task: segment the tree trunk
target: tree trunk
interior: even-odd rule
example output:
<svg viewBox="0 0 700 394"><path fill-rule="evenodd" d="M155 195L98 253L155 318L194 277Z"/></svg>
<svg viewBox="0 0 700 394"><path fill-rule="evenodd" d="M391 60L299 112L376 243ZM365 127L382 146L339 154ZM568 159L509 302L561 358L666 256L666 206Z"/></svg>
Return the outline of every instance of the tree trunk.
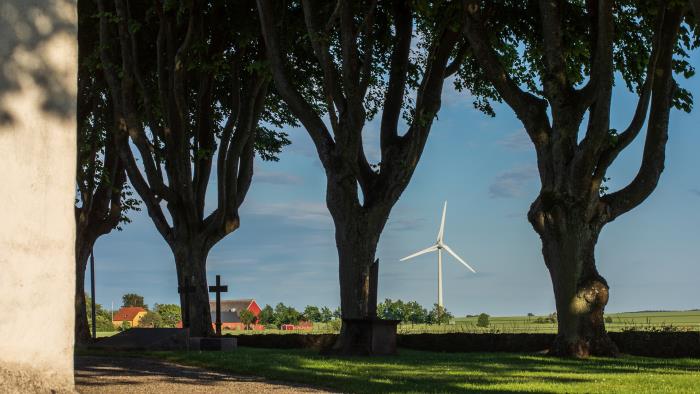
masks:
<svg viewBox="0 0 700 394"><path fill-rule="evenodd" d="M548 354L559 356L583 358L593 355L598 356L615 356L619 354L617 347L607 334L604 322L604 309L608 301L609 289L606 281L597 271L594 258L595 247L602 225L589 223L579 209L557 207L545 213L540 211L540 217L547 218L539 222L545 262L549 270L555 295L558 324L558 332Z"/></svg>
<svg viewBox="0 0 700 394"><path fill-rule="evenodd" d="M371 355L371 324L355 324L347 321L348 319L361 320L372 320L376 319L378 277L375 265L375 254L382 228L388 217L375 210L371 212L355 202L348 203L343 200L347 195L333 193L328 197L329 209L334 219L336 235L336 242L339 258L339 278L341 293L341 308L343 323L339 337L332 349L335 354L344 355Z"/></svg>
<svg viewBox="0 0 700 394"><path fill-rule="evenodd" d="M208 251L201 242L192 241L187 243L182 243L176 246L174 254L175 258L179 287L192 287L188 293L182 292L180 298L183 326L189 320L190 335L196 337L204 337L213 335L213 331L209 303L209 295L206 274L206 262Z"/></svg>
<svg viewBox="0 0 700 394"><path fill-rule="evenodd" d="M91 340L91 332L87 316L85 293L85 277L87 262L94 242L91 242L79 234L77 234L76 241L76 250L75 257L76 261L75 302L75 343L81 345L88 344Z"/></svg>

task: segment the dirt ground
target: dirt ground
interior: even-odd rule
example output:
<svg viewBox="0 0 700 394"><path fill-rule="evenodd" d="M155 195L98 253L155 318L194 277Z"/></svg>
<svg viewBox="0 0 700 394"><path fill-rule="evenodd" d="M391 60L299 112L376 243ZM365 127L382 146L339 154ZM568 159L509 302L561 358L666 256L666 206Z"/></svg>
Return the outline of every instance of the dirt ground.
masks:
<svg viewBox="0 0 700 394"><path fill-rule="evenodd" d="M87 394L98 393L102 394L156 393L176 394L181 393L193 394L200 393L273 393L277 394L294 393L320 393L325 391L304 386L279 382L275 382L253 377L235 376L194 367L184 366L156 360L129 358L117 358L80 356L75 358L75 382L77 392Z"/></svg>

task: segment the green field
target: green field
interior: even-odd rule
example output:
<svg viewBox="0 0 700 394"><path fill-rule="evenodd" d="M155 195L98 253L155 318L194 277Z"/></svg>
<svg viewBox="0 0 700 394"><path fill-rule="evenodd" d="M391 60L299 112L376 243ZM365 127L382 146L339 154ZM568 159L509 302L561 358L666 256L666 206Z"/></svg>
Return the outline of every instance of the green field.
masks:
<svg viewBox="0 0 700 394"><path fill-rule="evenodd" d="M677 330L700 331L700 311L671 311L667 312L637 312L615 313L605 314L612 319L612 323L606 323L607 331L640 330ZM442 329L448 332L492 332L515 333L556 333L556 323L536 323L537 317L546 318L546 316L512 316L510 317L490 317L488 328L476 327L477 317L456 318L451 326L427 328L426 332L438 332ZM405 333L419 331L424 327L402 327Z"/></svg>
<svg viewBox="0 0 700 394"><path fill-rule="evenodd" d="M351 358L328 358L310 350L240 348L234 352L156 352L136 354L140 356L154 357L188 365L193 365L238 374L255 376L282 381L301 383L343 392L481 392L536 392L557 393L590 392L613 393L649 393L653 392L690 393L700 391L700 359L657 359L638 357L624 357L615 359L595 358L584 360L561 359L532 354L492 353L439 353L401 350L398 357Z"/></svg>
<svg viewBox="0 0 700 394"><path fill-rule="evenodd" d="M449 324L437 325L415 324L401 324L398 328L399 334L429 333L556 333L556 323L534 323L538 317L544 318L547 316L512 316L510 317L490 317L488 327L476 327L477 317L470 317L456 318ZM612 323L606 323L607 331L642 330L665 330L700 331L700 310L694 311L642 312L613 313L605 315L612 318ZM312 330L303 330L285 331L274 329L269 329L262 331L230 331L224 330L224 334L242 335L283 334L315 334L338 333L331 325L317 322ZM97 332L98 337L112 336L118 332Z"/></svg>

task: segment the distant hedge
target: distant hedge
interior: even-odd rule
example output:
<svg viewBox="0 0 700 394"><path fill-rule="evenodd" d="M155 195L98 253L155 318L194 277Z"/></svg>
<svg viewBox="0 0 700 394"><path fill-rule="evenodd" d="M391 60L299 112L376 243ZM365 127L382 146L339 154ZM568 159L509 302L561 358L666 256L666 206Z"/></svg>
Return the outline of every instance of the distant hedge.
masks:
<svg viewBox="0 0 700 394"><path fill-rule="evenodd" d="M408 334L398 335L398 344L400 348L439 352L544 352L554 339L554 334L540 334L446 333L441 334ZM626 332L614 332L608 333L622 353L641 356L660 357L700 357L700 332L662 332L628 331ZM338 334L267 334L263 335L237 335L239 346L270 348L309 348L317 350L328 349L335 341Z"/></svg>

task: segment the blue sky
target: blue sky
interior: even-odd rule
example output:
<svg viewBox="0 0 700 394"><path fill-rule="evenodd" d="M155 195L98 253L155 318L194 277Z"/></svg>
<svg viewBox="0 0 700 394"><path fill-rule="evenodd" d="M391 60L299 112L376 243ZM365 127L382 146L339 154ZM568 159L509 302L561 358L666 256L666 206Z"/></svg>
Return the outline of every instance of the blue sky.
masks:
<svg viewBox="0 0 700 394"><path fill-rule="evenodd" d="M432 244L437 233L443 200L448 202L445 240L450 247L477 269L474 275L449 257L444 260L444 295L446 308L457 315L485 312L492 315L541 314L555 311L551 285L540 251L541 243L526 219L526 213L539 188L534 151L519 122L507 105L496 105L497 116L492 119L473 109L468 93L458 93L447 83L442 108L410 185L394 208L377 250L380 261L379 298L415 300L427 307L437 301L437 264L435 254L426 255L404 263L398 259ZM307 304L335 306L339 304L337 261L332 222L325 206L325 177L310 139L303 129L287 129L292 141L277 163L257 162L254 182L241 211L241 228L220 242L210 253L207 268L210 283L217 273L230 288L224 298L255 298L261 304L284 302L301 309ZM655 309L700 309L700 153L700 113L672 112L666 167L658 188L643 205L604 227L596 252L599 270L612 286L608 312ZM123 293L135 292L144 296L147 303L177 303L175 267L171 252L144 212L132 215L133 223L98 240L95 249L97 272L97 301L109 308L112 302L118 307ZM619 157L609 174L611 191L623 186L633 178L641 160L642 136ZM624 130L632 114L637 99L620 86L615 91L611 127ZM365 128L368 156L377 153L378 129L376 120ZM700 79L680 82L700 98Z"/></svg>

